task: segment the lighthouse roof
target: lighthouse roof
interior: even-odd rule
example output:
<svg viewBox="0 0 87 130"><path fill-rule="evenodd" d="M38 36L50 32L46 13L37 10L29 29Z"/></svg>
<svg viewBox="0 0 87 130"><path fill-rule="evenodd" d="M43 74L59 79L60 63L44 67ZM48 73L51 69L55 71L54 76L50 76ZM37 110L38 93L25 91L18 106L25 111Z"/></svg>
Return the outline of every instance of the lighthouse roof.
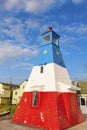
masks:
<svg viewBox="0 0 87 130"><path fill-rule="evenodd" d="M58 35L58 39L60 36L56 33L54 32L52 27L48 27L50 28L45 32L42 34L42 36L50 32L54 33L57 37Z"/></svg>

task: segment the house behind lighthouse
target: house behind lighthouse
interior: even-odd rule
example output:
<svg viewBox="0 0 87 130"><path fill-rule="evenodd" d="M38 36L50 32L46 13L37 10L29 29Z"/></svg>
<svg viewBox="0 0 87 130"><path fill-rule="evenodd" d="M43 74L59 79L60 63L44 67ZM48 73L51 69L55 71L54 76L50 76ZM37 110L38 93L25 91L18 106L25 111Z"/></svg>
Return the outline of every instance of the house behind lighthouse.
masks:
<svg viewBox="0 0 87 130"><path fill-rule="evenodd" d="M59 35L53 31L52 27L50 27L47 32L45 32L42 36L42 45L40 49L40 51L36 59L36 62L32 70L27 84L23 93L23 95L16 111L13 118L13 121L26 124L29 125L36 126L47 129L48 130L63 130L66 128L70 127L83 121L84 121L84 119L78 103L76 91L79 89L77 87L73 86L70 79L65 65L62 57L59 45Z"/></svg>

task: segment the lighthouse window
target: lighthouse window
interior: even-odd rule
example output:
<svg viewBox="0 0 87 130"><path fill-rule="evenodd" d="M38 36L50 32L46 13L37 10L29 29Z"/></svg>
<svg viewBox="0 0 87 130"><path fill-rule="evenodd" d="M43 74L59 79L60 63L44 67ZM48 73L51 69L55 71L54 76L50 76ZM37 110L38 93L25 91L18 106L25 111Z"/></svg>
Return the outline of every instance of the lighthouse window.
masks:
<svg viewBox="0 0 87 130"><path fill-rule="evenodd" d="M44 38L44 43L49 43L50 41L50 35L46 36Z"/></svg>
<svg viewBox="0 0 87 130"><path fill-rule="evenodd" d="M58 38L55 36L53 36L53 43L57 45L58 45Z"/></svg>
<svg viewBox="0 0 87 130"><path fill-rule="evenodd" d="M32 97L32 106L38 106L38 91L34 91Z"/></svg>
<svg viewBox="0 0 87 130"><path fill-rule="evenodd" d="M41 66L40 69L40 73L43 73L43 66Z"/></svg>

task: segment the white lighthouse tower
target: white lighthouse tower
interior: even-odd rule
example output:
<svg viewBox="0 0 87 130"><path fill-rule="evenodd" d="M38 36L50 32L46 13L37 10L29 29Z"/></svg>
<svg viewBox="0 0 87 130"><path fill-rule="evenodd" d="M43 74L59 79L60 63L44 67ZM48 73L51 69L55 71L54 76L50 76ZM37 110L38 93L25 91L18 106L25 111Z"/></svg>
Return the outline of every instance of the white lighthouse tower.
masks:
<svg viewBox="0 0 87 130"><path fill-rule="evenodd" d="M78 88L72 85L71 81L68 74L67 70L62 57L59 46L59 35L55 33L52 29L52 27L50 27L46 33L42 34L42 44L41 48L36 60L36 63L33 68L27 84L17 109L14 115L13 120L13 121L21 123L24 123L28 125L36 126L47 129L48 130L63 130L66 128L70 127L83 121L84 121L84 118L81 111L79 106L78 103L76 91Z"/></svg>

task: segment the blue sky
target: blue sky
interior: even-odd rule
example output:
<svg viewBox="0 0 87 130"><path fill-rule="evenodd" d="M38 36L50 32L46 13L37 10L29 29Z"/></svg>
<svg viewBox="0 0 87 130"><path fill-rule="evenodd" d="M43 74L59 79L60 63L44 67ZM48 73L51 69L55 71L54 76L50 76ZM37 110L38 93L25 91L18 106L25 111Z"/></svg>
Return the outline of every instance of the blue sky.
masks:
<svg viewBox="0 0 87 130"><path fill-rule="evenodd" d="M18 83L18 84L23 80L28 78L35 60L38 53L38 49L41 43L40 41L41 39L41 34L47 30L49 26L52 26L54 31L58 33L60 36L60 46L61 50L66 66L68 69L70 76L72 80L87 80L87 0L0 0L0 82L7 82Z"/></svg>

